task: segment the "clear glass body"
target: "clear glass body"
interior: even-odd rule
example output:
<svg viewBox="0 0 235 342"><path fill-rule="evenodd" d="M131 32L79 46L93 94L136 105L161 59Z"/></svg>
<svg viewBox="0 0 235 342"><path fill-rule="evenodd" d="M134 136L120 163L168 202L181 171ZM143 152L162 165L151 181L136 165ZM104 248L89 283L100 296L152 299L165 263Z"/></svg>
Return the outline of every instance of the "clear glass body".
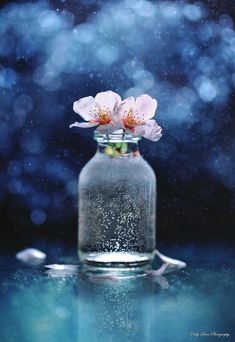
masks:
<svg viewBox="0 0 235 342"><path fill-rule="evenodd" d="M114 133L109 136L95 133L95 138L99 144L96 154L85 166L82 170L79 177L79 224L78 245L80 261L91 265L109 267L131 267L140 266L149 263L153 257L155 247L156 225L156 177L151 167L141 156L138 149L138 137L134 137L130 134Z"/></svg>

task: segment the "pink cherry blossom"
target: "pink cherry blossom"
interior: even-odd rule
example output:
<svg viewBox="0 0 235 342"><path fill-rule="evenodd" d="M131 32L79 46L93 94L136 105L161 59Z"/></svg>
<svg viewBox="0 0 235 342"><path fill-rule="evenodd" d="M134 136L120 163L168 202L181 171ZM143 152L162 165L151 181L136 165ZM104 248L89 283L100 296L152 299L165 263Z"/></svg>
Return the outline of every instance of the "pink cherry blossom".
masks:
<svg viewBox="0 0 235 342"><path fill-rule="evenodd" d="M118 110L118 118L120 126L126 131L141 135L147 139L154 141L156 141L160 139L162 135L161 133L162 129L152 118L154 117L157 106L157 101L148 95L144 94L136 98L130 97L126 99L119 105Z"/></svg>
<svg viewBox="0 0 235 342"><path fill-rule="evenodd" d="M118 106L121 102L121 97L113 91L108 91L99 93L94 97L90 96L82 98L73 104L73 110L83 118L87 122L75 122L68 127L77 127L86 128L98 126L96 131L106 134L111 133L117 128L115 124L113 119L117 111Z"/></svg>
<svg viewBox="0 0 235 342"><path fill-rule="evenodd" d="M120 96L116 93L112 91L107 91L96 94L95 98L91 96L85 97L73 103L73 110L83 118L86 122L76 122L69 127L79 127L84 128L97 127L96 130L104 134L109 134L116 130L121 128L125 132L130 132L136 135L140 135L147 139L154 141L158 141L162 135L162 129L153 118L157 107L157 101L148 95L144 94L136 98L130 97L122 101Z"/></svg>

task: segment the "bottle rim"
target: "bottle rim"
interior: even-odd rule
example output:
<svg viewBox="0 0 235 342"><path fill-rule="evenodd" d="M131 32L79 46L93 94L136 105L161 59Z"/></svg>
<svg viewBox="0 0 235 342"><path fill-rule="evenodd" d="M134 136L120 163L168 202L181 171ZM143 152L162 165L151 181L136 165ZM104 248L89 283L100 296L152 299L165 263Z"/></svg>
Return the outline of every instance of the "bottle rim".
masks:
<svg viewBox="0 0 235 342"><path fill-rule="evenodd" d="M132 132L123 132L123 130L121 129L108 134L105 134L100 132L96 130L94 132L94 140L96 140L98 142L138 142L142 138L140 135L131 133Z"/></svg>

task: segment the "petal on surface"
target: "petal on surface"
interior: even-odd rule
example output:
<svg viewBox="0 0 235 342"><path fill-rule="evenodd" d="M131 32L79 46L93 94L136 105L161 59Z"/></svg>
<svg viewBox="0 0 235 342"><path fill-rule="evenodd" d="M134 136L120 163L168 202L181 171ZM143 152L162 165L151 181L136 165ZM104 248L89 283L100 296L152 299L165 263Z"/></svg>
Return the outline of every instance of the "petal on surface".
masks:
<svg viewBox="0 0 235 342"><path fill-rule="evenodd" d="M84 122L76 122L74 123L70 125L69 124L69 128L76 127L85 128L89 128L97 126L99 123L97 122L98 123Z"/></svg>
<svg viewBox="0 0 235 342"><path fill-rule="evenodd" d="M105 124L103 125L99 125L101 126L97 127L96 131L97 131L102 134L109 134L115 131L116 129L117 131L117 126L113 124Z"/></svg>
<svg viewBox="0 0 235 342"><path fill-rule="evenodd" d="M188 265L185 262L180 260L171 258L167 256L166 256L159 252L159 250L155 249L154 251L157 256L158 256L160 260L172 267L178 268L179 269L184 268Z"/></svg>
<svg viewBox="0 0 235 342"><path fill-rule="evenodd" d="M154 117L156 109L157 109L157 101L148 95L144 94L136 98L134 110L134 117L140 120L145 120L150 119L153 117Z"/></svg>
<svg viewBox="0 0 235 342"><path fill-rule="evenodd" d="M45 265L45 268L52 269L60 271L67 270L75 271L78 270L78 265L72 264L48 264L50 265Z"/></svg>
<svg viewBox="0 0 235 342"><path fill-rule="evenodd" d="M75 276L78 274L78 269L79 271L78 265L60 264L52 264L50 265L45 265L46 269L47 267L48 269L46 272L47 275L53 278L60 278Z"/></svg>
<svg viewBox="0 0 235 342"><path fill-rule="evenodd" d="M112 113L115 106L119 105L121 103L121 99L120 95L112 91L105 91L107 92L102 92L97 94L95 97L95 101L99 108L105 110L109 110L110 113Z"/></svg>
<svg viewBox="0 0 235 342"><path fill-rule="evenodd" d="M34 248L28 248L26 249L25 249L16 253L15 257L19 260L26 263L33 264L39 264L43 263L46 258L46 254L39 250Z"/></svg>
<svg viewBox="0 0 235 342"><path fill-rule="evenodd" d="M121 119L127 115L130 110L134 108L135 101L134 97L129 97L123 101L122 102L119 106L118 109L118 115L119 119Z"/></svg>
<svg viewBox="0 0 235 342"><path fill-rule="evenodd" d="M97 115L95 108L95 99L91 96L87 96L89 97L85 97L75 102L74 101L73 108L74 112L75 112L81 116L85 121L88 121L95 118Z"/></svg>
<svg viewBox="0 0 235 342"><path fill-rule="evenodd" d="M154 281L155 281L161 286L162 290L166 290L169 289L170 286L166 278L162 275L153 276L155 275L153 273L152 277Z"/></svg>

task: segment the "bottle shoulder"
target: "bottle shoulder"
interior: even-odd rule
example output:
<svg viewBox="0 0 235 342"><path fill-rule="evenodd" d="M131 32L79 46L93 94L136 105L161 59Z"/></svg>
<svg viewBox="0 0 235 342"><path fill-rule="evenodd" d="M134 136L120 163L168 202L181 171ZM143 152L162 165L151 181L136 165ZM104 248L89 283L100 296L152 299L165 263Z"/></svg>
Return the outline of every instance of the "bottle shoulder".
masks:
<svg viewBox="0 0 235 342"><path fill-rule="evenodd" d="M152 168L148 163L142 156L132 157L111 157L98 153L96 153L87 163L83 168L79 176L80 182L85 179L91 178L95 180L96 179L108 179L109 177L119 179L136 179L134 178L143 179L151 179L155 182L156 175Z"/></svg>

